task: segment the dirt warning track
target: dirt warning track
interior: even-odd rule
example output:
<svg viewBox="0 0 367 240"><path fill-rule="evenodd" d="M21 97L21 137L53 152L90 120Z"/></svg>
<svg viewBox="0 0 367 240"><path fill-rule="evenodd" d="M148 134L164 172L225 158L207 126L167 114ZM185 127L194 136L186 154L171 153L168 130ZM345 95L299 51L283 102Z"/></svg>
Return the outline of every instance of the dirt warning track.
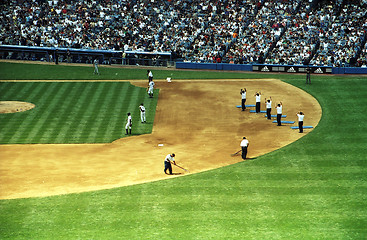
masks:
<svg viewBox="0 0 367 240"><path fill-rule="evenodd" d="M272 114L276 114L275 104L282 100L283 106L283 114L287 115L286 120L297 122L296 112L301 111L305 112L305 125L316 126L321 118L321 107L312 96L301 90L279 80L262 80L184 80L171 82L157 81L156 84L160 91L156 115L152 134L124 138L108 144L40 144L18 145L0 145L0 199L6 199L47 196L105 189L182 176L188 173L179 168L173 167L174 172L179 175L168 176L163 173L163 160L167 154L175 152L178 165L190 170L190 174L212 169L242 161L241 157L229 156L240 149L239 145L244 135L250 140L248 157L253 158L280 148L298 139L311 131L307 128L303 134L299 134L297 130L290 129L290 125L278 127L261 114L250 113L248 108L244 113L235 105L240 105L241 97L239 92L241 88L247 88L247 104L255 104L255 91L262 91L262 110L265 110L265 98L272 97L273 101ZM146 87L146 81L130 81L135 85ZM122 123L120 132L124 133L124 124Z"/></svg>

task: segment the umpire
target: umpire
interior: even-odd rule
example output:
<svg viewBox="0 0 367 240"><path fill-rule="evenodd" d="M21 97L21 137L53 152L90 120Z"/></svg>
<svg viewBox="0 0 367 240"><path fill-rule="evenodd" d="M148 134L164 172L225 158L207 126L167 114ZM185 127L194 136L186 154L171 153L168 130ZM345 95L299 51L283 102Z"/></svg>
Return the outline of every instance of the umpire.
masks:
<svg viewBox="0 0 367 240"><path fill-rule="evenodd" d="M306 84L311 84L311 79L310 74L311 76L311 68L308 66L307 65L306 72Z"/></svg>

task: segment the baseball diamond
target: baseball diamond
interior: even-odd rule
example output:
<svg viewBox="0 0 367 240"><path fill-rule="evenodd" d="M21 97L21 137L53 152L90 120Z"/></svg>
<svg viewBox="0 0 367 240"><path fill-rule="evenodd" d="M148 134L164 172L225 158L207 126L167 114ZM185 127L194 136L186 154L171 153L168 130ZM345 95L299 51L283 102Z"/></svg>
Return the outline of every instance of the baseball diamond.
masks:
<svg viewBox="0 0 367 240"><path fill-rule="evenodd" d="M274 101L281 101L288 104L285 113L297 112L301 107L307 114L307 123L314 126L318 125L321 115L321 107L313 97L302 90L291 85L275 79L250 80L178 80L171 83L164 81L157 81L160 92L152 134L130 137L117 140L112 143L100 144L65 144L57 145L53 144L41 145L0 145L3 173L0 177L0 183L2 187L0 198L4 199L45 196L111 188L152 181L166 179L167 175L162 175L161 158L168 152L174 152L178 154L177 163L192 173L196 173L224 166L242 161L241 158L234 158L229 155L238 150L238 140L244 135L252 142L248 154L248 158L254 158L282 147L302 137L291 129L277 128L260 115L249 114L233 107L233 103L239 98L234 90L246 84L247 92L253 92L257 89L261 89L264 94L271 95ZM27 171L22 170L22 177L19 179L19 171L24 163L21 159L27 159ZM135 86L146 87L146 81L129 81ZM185 173L182 169L174 167L174 171ZM272 140L275 134L277 141ZM121 124L121 132L125 130ZM306 134L313 130L306 130ZM157 144L164 144L160 148ZM214 139L209 142L205 139Z"/></svg>

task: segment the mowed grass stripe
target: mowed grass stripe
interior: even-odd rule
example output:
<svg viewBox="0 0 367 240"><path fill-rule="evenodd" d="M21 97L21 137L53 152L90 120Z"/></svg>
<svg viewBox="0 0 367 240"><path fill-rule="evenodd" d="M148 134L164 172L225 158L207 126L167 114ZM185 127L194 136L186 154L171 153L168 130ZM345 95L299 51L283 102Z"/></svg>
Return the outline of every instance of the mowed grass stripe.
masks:
<svg viewBox="0 0 367 240"><path fill-rule="evenodd" d="M54 133L55 137L55 143L61 143L65 142L66 136L66 132L68 132L71 126L74 121L80 121L80 118L76 118L75 111L75 101L79 96L81 84L76 88L74 87L73 91L64 96L68 98L67 101L61 103L64 105L63 110L61 113L62 117L58 123L58 127ZM89 97L85 100L90 102L92 105L94 102L95 95L101 84L89 83L92 85L92 89L89 93ZM93 112L88 113L90 114L83 116L87 118L93 118L94 114ZM78 130L74 131L74 135L80 134ZM90 121L87 121L87 125L89 126ZM75 86L75 83L70 83L74 86Z"/></svg>
<svg viewBox="0 0 367 240"><path fill-rule="evenodd" d="M50 101L57 100L53 105L48 111L45 108L45 115L46 113L45 120L43 126L41 126L42 132L37 135L33 140L34 142L47 143L55 143L55 140L52 135L54 133L55 129L59 129L61 127L57 124L59 124L59 120L64 118L65 114L70 116L71 112L71 111L68 112L66 107L63 112L60 110L64 108L64 99L60 99L57 97L55 98L56 95L52 95L54 96L50 96L50 99L45 101ZM75 91L78 92L73 94L78 95L81 93L78 91L84 91L82 90L84 89L79 86L83 83L75 83L73 86L73 92L75 88ZM64 83L58 83L59 85L58 89L59 88L64 88L66 87ZM60 101L62 101L62 105L60 105Z"/></svg>
<svg viewBox="0 0 367 240"><path fill-rule="evenodd" d="M100 108L100 104L101 100L103 97L103 88L105 84L97 83L90 83L93 84L93 88L92 93L93 93L93 97L89 99L89 104L88 104L86 113L88 113L83 117L86 120L84 126L80 129L81 135L81 142L86 143L91 142L95 139L90 137L90 136L95 129L93 127L95 121L96 121L98 109Z"/></svg>
<svg viewBox="0 0 367 240"><path fill-rule="evenodd" d="M109 124L109 119L106 115L106 103L107 99L111 97L110 94L110 84L106 83L100 83L99 86L98 90L96 94L97 95L94 102L93 103L93 109L91 110L94 116L95 116L93 120L89 122L89 127L90 131L87 137L86 136L87 142L102 142L98 137L98 132L104 130L105 126Z"/></svg>
<svg viewBox="0 0 367 240"><path fill-rule="evenodd" d="M106 114L108 113L110 117L106 116L102 124L104 124L104 128L100 128L98 131L98 136L100 136L100 142L111 142L119 138L121 134L121 130L123 127L123 113L119 111L119 107L124 100L127 94L126 93L129 83L111 83L110 86L109 97L105 103L105 108ZM120 126L119 132L114 132L114 126Z"/></svg>
<svg viewBox="0 0 367 240"><path fill-rule="evenodd" d="M88 122L91 117L87 112L88 106L90 103L90 97L93 97L94 92L93 91L92 84L88 83L79 83L80 87L79 97L77 98L76 99L75 105L73 111L74 119L69 128L66 130L65 137L66 138L68 143L79 143L83 142L82 136L82 132L81 130L84 125L88 123Z"/></svg>
<svg viewBox="0 0 367 240"><path fill-rule="evenodd" d="M127 83L116 98L115 107L117 113L118 113L115 118L115 123L113 126L111 123L111 129L110 127L107 131L111 133L107 135L113 136L112 140L116 140L120 138L125 136L125 127L126 123L127 113L128 112L127 107L124 103L128 102L129 100L129 96L128 92L132 89L132 85L129 83Z"/></svg>
<svg viewBox="0 0 367 240"><path fill-rule="evenodd" d="M9 142L14 143L19 143L28 142L33 143L30 141L33 133L39 131L39 127L38 123L42 120L42 108L47 104L43 99L44 97L49 95L49 83L34 83L29 90L30 93L29 98L38 100L33 103L36 104L36 108L30 111L24 112L24 115L19 115L19 119L22 121L17 124L19 124L15 129L17 130L14 134L9 140Z"/></svg>
<svg viewBox="0 0 367 240"><path fill-rule="evenodd" d="M42 108L40 109L38 119L33 123L33 127L31 133L25 141L31 143L37 143L37 141L41 141L38 143L54 143L52 135L47 134L51 131L52 132L50 125L54 125L54 120L59 117L61 120L62 114L59 115L59 110L62 105L60 105L62 100L66 94L70 91L72 86L69 84L57 83L51 84L53 83L47 83L50 89L48 94L43 95L37 100L42 104ZM43 134L44 138L40 138Z"/></svg>

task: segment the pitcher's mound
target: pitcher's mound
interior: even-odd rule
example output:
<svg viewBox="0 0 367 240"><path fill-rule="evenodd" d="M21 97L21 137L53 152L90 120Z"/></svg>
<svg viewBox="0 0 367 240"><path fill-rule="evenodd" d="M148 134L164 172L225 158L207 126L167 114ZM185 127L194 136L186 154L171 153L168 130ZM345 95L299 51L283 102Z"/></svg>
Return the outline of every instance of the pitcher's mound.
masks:
<svg viewBox="0 0 367 240"><path fill-rule="evenodd" d="M34 108L35 106L34 104L26 102L14 101L0 101L0 114L7 113L13 113L26 111Z"/></svg>

